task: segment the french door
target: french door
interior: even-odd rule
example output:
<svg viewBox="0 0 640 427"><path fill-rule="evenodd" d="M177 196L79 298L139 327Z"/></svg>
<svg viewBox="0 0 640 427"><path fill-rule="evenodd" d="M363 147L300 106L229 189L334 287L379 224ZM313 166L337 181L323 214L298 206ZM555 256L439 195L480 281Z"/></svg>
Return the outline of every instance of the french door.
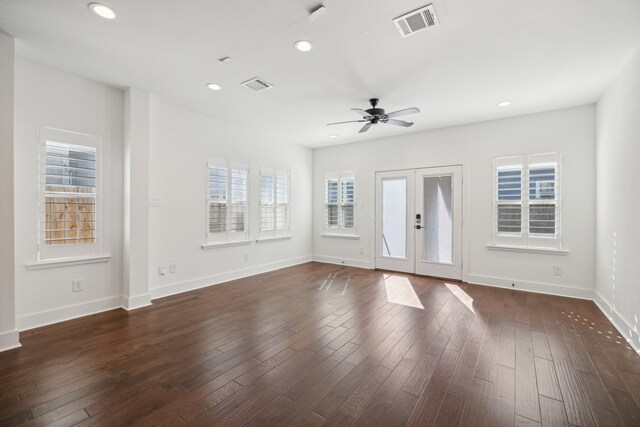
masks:
<svg viewBox="0 0 640 427"><path fill-rule="evenodd" d="M460 280L462 273L461 245L462 239L462 166L447 166L408 170L376 172L376 255L375 264L377 268Z"/></svg>

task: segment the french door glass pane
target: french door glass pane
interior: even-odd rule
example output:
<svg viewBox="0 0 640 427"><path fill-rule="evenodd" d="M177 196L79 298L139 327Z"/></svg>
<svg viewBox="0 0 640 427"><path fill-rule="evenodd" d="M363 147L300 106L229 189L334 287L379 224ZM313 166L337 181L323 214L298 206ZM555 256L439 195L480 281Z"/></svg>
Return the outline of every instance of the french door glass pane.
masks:
<svg viewBox="0 0 640 427"><path fill-rule="evenodd" d="M452 193L452 176L437 176L433 177L424 177L423 195L424 205L424 229L422 259L429 262L449 263L453 263L453 230Z"/></svg>
<svg viewBox="0 0 640 427"><path fill-rule="evenodd" d="M382 221L381 252L382 256L390 257L407 258L407 183L406 178L382 179Z"/></svg>

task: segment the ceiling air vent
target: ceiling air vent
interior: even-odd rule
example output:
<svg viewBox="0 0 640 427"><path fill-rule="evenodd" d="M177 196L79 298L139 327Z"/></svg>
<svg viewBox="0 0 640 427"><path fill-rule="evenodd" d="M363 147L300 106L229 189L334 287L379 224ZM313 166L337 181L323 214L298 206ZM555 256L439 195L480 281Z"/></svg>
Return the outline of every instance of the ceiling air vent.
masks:
<svg viewBox="0 0 640 427"><path fill-rule="evenodd" d="M402 37L405 38L430 27L432 27L438 24L438 22L433 5L430 4L401 16L393 20L396 27Z"/></svg>
<svg viewBox="0 0 640 427"><path fill-rule="evenodd" d="M242 83L242 85L251 89L255 91L261 91L272 87L272 85L268 83L264 80L260 78L257 77Z"/></svg>

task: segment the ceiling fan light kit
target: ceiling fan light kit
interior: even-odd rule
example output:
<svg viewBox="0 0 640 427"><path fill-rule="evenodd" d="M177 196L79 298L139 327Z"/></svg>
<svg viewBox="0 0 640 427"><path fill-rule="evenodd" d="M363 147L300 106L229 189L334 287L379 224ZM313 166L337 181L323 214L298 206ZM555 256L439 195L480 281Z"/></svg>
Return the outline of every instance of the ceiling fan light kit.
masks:
<svg viewBox="0 0 640 427"><path fill-rule="evenodd" d="M331 123L327 124L327 126L347 123L356 123L361 122L366 124L360 129L359 133L363 133L369 130L371 126L379 123L405 127L409 127L413 125L413 122L401 120L396 120L393 118L405 115L419 113L420 111L417 107L412 107L388 113L387 114L383 108L376 108L379 102L379 98L373 98L368 101L372 107L366 110L354 108L350 109L363 117L361 120L355 120Z"/></svg>

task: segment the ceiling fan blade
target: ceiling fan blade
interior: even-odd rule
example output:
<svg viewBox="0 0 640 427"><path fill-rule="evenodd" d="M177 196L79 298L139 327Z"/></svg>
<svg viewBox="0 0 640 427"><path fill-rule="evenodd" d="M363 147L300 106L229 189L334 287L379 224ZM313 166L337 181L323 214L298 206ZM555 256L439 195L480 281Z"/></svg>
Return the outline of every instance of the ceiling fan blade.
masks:
<svg viewBox="0 0 640 427"><path fill-rule="evenodd" d="M361 109L353 108L350 110L353 111L358 114L362 116L362 117L366 117L369 116L369 113Z"/></svg>
<svg viewBox="0 0 640 427"><path fill-rule="evenodd" d="M417 108L413 107L412 108L408 108L406 109L400 110L386 114L387 117L390 118L396 117L404 115L419 113L421 111Z"/></svg>
<svg viewBox="0 0 640 427"><path fill-rule="evenodd" d="M412 122L400 120L389 119L381 122L384 123L399 126L405 127L409 127L413 125L414 123Z"/></svg>
<svg viewBox="0 0 640 427"><path fill-rule="evenodd" d="M331 123L327 124L327 126L332 125L342 124L349 123L364 122L368 121L363 119L364 120L357 120L347 121Z"/></svg>
<svg viewBox="0 0 640 427"><path fill-rule="evenodd" d="M372 123L368 123L366 124L360 129L359 133L363 133L367 131L368 131L368 130L372 125Z"/></svg>

